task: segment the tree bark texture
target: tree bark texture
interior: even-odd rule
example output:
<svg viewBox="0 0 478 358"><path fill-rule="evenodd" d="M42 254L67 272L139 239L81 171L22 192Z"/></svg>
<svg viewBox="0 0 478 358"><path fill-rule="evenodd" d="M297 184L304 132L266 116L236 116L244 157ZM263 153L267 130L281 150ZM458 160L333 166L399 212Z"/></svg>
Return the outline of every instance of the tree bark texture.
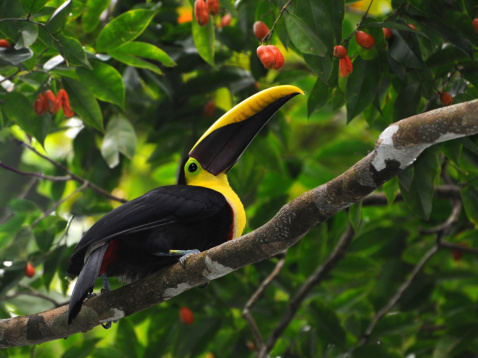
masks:
<svg viewBox="0 0 478 358"><path fill-rule="evenodd" d="M0 348L37 344L69 336L75 333L87 331L102 323L117 320L172 298L189 289L225 275L235 270L271 257L285 250L296 243L314 226L362 199L413 163L423 150L434 144L461 137L478 134L478 100L474 100L420 114L394 123L384 130L377 141L374 150L344 173L331 181L303 194L283 207L270 221L261 227L243 236L202 253L188 258L185 270L178 264L163 269L141 280L122 287L112 292L91 298L86 300L80 313L71 325L67 325L67 305L33 315L0 320Z"/></svg>

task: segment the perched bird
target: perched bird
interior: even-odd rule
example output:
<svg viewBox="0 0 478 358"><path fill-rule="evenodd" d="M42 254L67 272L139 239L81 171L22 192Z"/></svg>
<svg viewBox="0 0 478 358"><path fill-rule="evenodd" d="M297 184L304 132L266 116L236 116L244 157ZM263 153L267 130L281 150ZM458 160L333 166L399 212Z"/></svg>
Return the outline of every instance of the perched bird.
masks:
<svg viewBox="0 0 478 358"><path fill-rule="evenodd" d="M260 92L237 105L216 121L201 137L181 164L177 185L159 187L114 209L99 220L87 231L77 245L70 259L69 274L79 276L73 291L69 306L68 319L69 325L80 311L84 300L91 291L98 277L102 278L105 289L109 291L108 276L119 276L128 281L136 280L179 260L183 267L188 256L211 248L241 235L245 226L246 219L243 204L229 185L226 173L236 162L256 135L278 109L297 94L304 94L299 88L292 86L278 86Z"/></svg>

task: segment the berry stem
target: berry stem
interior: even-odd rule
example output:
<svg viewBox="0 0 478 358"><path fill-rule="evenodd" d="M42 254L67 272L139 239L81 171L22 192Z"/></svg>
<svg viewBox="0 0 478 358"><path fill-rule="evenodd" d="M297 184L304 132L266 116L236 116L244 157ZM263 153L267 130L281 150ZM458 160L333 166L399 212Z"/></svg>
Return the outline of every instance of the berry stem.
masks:
<svg viewBox="0 0 478 358"><path fill-rule="evenodd" d="M265 42L269 42L274 30L277 23L281 17L284 12L285 12L287 7L291 2L293 0L288 0L287 2L282 8L278 16L274 22L272 27L267 35L262 39L261 44L264 44Z"/></svg>
<svg viewBox="0 0 478 358"><path fill-rule="evenodd" d="M370 9L373 2L373 0L371 0L367 9L365 13L362 17L360 21L357 25L355 30L348 36L340 42L340 45L349 41L355 34L360 28L361 26L368 14Z"/></svg>

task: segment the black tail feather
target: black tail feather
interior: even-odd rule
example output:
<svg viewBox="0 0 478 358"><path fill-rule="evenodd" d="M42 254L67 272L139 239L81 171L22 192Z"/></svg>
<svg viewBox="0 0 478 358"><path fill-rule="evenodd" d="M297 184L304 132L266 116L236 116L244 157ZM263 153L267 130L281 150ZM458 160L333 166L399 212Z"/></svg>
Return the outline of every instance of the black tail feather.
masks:
<svg viewBox="0 0 478 358"><path fill-rule="evenodd" d="M93 251L86 260L82 268L72 294L69 305L68 318L67 317L68 324L71 324L72 320L79 314L84 300L87 296L89 292L91 292L99 274L104 255L109 244L105 244Z"/></svg>

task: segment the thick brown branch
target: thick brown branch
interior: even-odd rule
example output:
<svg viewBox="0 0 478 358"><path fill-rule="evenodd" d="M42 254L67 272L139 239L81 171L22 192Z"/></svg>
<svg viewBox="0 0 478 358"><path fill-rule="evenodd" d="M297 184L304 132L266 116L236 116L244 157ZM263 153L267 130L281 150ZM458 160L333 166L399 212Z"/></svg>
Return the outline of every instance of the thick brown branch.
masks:
<svg viewBox="0 0 478 358"><path fill-rule="evenodd" d="M167 300L191 288L225 275L233 271L276 255L298 242L311 228L340 211L359 201L410 165L423 150L436 143L478 133L478 101L476 100L439 109L408 118L391 125L381 134L373 151L340 176L329 182L305 193L285 206L269 222L253 232L202 253L188 258L186 270L178 264L166 268L155 273L144 279L122 287L110 293L87 299L79 315L70 326L66 323L67 306L29 316L17 317L0 321L0 348L36 344L68 336L75 333L89 330L102 323L122 318Z"/></svg>

